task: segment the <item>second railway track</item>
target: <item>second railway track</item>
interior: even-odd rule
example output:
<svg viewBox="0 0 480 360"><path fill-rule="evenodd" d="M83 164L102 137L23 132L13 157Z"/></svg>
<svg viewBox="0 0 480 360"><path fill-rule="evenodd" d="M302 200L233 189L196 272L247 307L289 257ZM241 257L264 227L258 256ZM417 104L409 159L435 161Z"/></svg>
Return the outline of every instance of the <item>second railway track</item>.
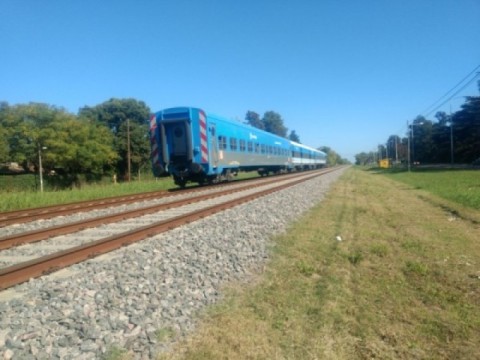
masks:
<svg viewBox="0 0 480 360"><path fill-rule="evenodd" d="M4 289L32 278L84 260L184 224L223 210L249 200L298 183L324 173L322 172L301 174L298 179L293 177L276 181L277 185L268 182L255 188L249 185L240 189L220 191L210 194L197 196L193 199L181 200L160 205L154 205L141 209L98 219L87 220L91 224L83 224L79 222L65 225L60 229L59 227L10 236L4 239L5 243L10 242L10 246L28 241L38 241L49 237L53 234L60 235L43 242L36 247L32 244L16 249L3 250L0 254L0 264L3 259L3 267L0 271L0 289ZM88 227L93 227L70 235L64 235ZM171 208L162 212L161 208ZM37 256L44 253L42 257Z"/></svg>

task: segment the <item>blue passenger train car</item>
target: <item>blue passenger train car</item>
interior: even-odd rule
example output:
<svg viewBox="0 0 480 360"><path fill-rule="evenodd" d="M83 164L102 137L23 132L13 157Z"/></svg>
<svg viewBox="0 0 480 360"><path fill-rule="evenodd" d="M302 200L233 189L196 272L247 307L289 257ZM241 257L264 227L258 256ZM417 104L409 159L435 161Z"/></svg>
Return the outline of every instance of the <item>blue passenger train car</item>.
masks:
<svg viewBox="0 0 480 360"><path fill-rule="evenodd" d="M318 168L326 166L326 154L323 152L318 150L296 142L291 141L291 166L296 170L309 170Z"/></svg>
<svg viewBox="0 0 480 360"><path fill-rule="evenodd" d="M150 120L150 133L152 165L155 176L172 175L176 184L183 187L190 181L200 183L228 180L241 171L257 170L260 175L265 175L271 172L279 172L290 171L296 168L311 168L307 163L313 163L313 159L309 161L301 156L314 157L314 153L319 156L323 154L317 150L298 144L303 150L297 153L297 159L303 166L295 166L293 160L292 144L289 140L253 127L212 114L206 112L201 109L189 107L177 107L163 110L151 115Z"/></svg>

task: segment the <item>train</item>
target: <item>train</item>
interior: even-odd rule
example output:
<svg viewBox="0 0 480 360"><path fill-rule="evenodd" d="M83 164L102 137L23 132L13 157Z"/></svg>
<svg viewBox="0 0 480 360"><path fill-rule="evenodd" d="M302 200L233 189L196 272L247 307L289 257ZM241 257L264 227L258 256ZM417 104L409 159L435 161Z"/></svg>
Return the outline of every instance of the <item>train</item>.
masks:
<svg viewBox="0 0 480 360"><path fill-rule="evenodd" d="M152 169L155 177L173 176L175 184L184 188L188 182L201 184L229 181L241 171L257 171L262 177L272 173L280 173L320 168L326 166L326 154L321 151L245 124L216 115L195 107L175 107L158 111L150 116L149 123Z"/></svg>

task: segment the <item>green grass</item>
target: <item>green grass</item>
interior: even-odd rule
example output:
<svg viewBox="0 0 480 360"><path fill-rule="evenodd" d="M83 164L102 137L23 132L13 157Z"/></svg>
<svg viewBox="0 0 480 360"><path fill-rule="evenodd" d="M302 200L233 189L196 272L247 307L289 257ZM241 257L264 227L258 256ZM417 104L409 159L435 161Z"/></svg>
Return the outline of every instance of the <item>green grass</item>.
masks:
<svg viewBox="0 0 480 360"><path fill-rule="evenodd" d="M85 185L81 188L76 188L71 190L53 191L46 190L42 193L37 191L26 191L0 192L1 199L0 204L0 211L7 211L52 205L116 196L152 191L156 191L174 188L175 186L170 178L161 178L157 180L153 179L147 180L126 182L114 184L92 185Z"/></svg>
<svg viewBox="0 0 480 360"><path fill-rule="evenodd" d="M352 167L333 187L325 200L290 228L288 232L274 239L273 255L264 272L249 284L232 285L226 292L225 300L208 312L197 332L177 346L173 352L159 355L159 359L423 359L480 358L480 314L478 310L480 295L480 247L477 223L468 221L450 221L444 209L418 195L424 191Z"/></svg>
<svg viewBox="0 0 480 360"><path fill-rule="evenodd" d="M402 182L411 186L416 189L423 189L445 199L479 210L480 210L480 170L423 170L425 171L399 172L393 172L385 171L384 174L390 178Z"/></svg>
<svg viewBox="0 0 480 360"><path fill-rule="evenodd" d="M102 198L146 192L178 188L170 177L164 177L156 179L149 174L143 175L141 180L133 180L130 182L121 182L114 184L109 180L100 184L86 184L81 187L67 190L55 191L51 190L48 186L45 186L45 191L41 193L35 189L35 175L27 174L29 175L4 176L0 176L0 212L59 204ZM258 177L257 172L241 172L236 179L238 180ZM186 186L195 186L196 184L190 183Z"/></svg>

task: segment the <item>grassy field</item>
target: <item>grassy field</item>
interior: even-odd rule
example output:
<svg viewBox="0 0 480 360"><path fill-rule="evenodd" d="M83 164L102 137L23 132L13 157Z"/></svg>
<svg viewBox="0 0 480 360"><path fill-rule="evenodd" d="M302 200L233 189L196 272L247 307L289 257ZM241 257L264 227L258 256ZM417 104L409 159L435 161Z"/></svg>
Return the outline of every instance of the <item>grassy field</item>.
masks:
<svg viewBox="0 0 480 360"><path fill-rule="evenodd" d="M404 182L418 189L424 189L443 198L480 210L480 170L423 170L425 171L405 172L397 172L391 173L387 171L385 174L395 180Z"/></svg>
<svg viewBox="0 0 480 360"><path fill-rule="evenodd" d="M121 182L114 184L108 181L101 184L88 184L84 185L80 188L76 188L69 190L54 191L47 189L42 193L35 190L34 183L34 175L29 176L0 176L0 212L59 204L116 196L171 189L177 189L178 187L170 177L154 178L150 175L146 175L142 176L142 180L133 180L130 182ZM236 179L239 180L260 177L256 171L239 173ZM198 184L188 182L187 187L195 186ZM6 188L13 189L17 189L14 191L7 191Z"/></svg>
<svg viewBox="0 0 480 360"><path fill-rule="evenodd" d="M162 178L158 180L153 179L104 185L86 185L81 188L76 188L71 190L53 191L44 191L43 193L36 191L28 191L0 192L1 201L0 202L0 212L28 208L67 203L86 200L115 196L138 193L149 191L154 191L163 190L175 187L171 178Z"/></svg>
<svg viewBox="0 0 480 360"><path fill-rule="evenodd" d="M197 331L168 354L159 355L159 359L469 359L480 359L480 212L429 193L424 185L410 178L401 183L384 176L352 167L334 186L326 199L283 235L276 238L270 261L264 272L249 284L237 284L225 289L225 300L205 314Z"/></svg>

